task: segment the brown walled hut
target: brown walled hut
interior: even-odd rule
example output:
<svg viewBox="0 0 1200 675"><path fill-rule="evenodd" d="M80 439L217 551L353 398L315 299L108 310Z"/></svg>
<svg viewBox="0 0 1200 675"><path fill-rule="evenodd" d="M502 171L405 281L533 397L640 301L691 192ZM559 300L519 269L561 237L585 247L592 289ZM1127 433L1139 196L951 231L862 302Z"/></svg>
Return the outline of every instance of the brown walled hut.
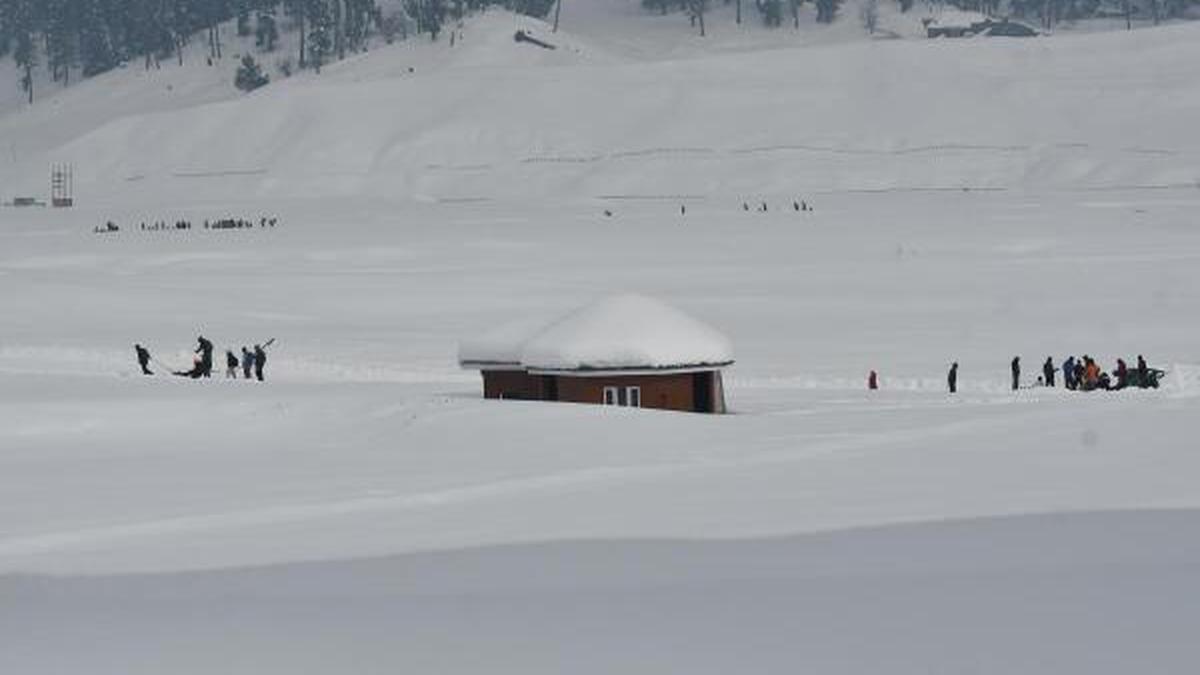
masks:
<svg viewBox="0 0 1200 675"><path fill-rule="evenodd" d="M722 370L733 363L731 344L721 333L678 310L656 300L639 295L621 295L590 304L555 321L537 320L509 324L460 345L460 366L482 372L485 398L573 402L709 413L725 413Z"/></svg>

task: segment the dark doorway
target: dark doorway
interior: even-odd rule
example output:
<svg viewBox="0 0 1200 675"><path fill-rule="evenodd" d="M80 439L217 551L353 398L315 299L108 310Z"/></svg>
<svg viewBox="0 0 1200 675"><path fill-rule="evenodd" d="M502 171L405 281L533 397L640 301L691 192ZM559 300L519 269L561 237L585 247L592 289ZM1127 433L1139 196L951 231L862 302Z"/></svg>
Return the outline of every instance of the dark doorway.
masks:
<svg viewBox="0 0 1200 675"><path fill-rule="evenodd" d="M693 374L693 411L703 413L712 413L713 387L713 374L710 372L704 372Z"/></svg>
<svg viewBox="0 0 1200 675"><path fill-rule="evenodd" d="M558 401L558 384L556 376L542 376L542 386L543 400L550 401Z"/></svg>

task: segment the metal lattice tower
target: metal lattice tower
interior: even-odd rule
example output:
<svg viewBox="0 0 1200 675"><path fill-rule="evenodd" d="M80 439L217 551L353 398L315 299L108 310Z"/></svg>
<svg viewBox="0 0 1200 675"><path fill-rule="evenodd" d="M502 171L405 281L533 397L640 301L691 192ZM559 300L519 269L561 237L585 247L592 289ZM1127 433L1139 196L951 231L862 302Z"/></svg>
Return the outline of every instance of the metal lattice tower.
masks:
<svg viewBox="0 0 1200 675"><path fill-rule="evenodd" d="M53 164L51 172L51 205L56 208L68 208L74 206L73 189L73 164Z"/></svg>

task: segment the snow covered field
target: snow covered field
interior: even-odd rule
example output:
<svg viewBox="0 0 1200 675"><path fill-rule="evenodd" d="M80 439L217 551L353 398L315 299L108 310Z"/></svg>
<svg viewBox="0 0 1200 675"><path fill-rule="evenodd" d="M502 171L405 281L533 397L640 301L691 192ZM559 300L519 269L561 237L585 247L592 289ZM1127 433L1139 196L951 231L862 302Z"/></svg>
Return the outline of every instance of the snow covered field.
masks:
<svg viewBox="0 0 1200 675"><path fill-rule="evenodd" d="M1200 401L1200 188L1196 29L1177 27L1128 35L1090 35L1030 43L888 43L740 53L685 61L461 64L427 77L403 75L407 45L233 102L112 121L31 154L78 163L81 207L70 212L0 209L0 671L24 673L579 672L1067 673L1192 672L1200 654L1191 636L1200 584L1200 496L1195 431ZM456 343L515 315L554 314L626 290L672 302L732 337L737 363L727 378L728 416L482 400L477 375L456 369ZM1140 353L1170 373L1162 390L1087 394L1007 387L1009 358L1021 354L1030 383L1044 357L1088 353L1111 365ZM131 345L141 341L168 367L185 368L199 332L225 350L276 337L264 384L138 376ZM277 216L274 230L91 233L103 221ZM870 75L869 63L918 64L932 75L886 84ZM961 394L944 394L945 367L960 362ZM198 177L188 173L232 167L259 173ZM865 392L868 370L881 372L883 390ZM782 148L749 156L738 151L771 141ZM589 161L525 160L600 153ZM796 214L791 199L804 197L816 210ZM509 42L493 40L494 60L506 58ZM844 61L837 74L813 66Z"/></svg>

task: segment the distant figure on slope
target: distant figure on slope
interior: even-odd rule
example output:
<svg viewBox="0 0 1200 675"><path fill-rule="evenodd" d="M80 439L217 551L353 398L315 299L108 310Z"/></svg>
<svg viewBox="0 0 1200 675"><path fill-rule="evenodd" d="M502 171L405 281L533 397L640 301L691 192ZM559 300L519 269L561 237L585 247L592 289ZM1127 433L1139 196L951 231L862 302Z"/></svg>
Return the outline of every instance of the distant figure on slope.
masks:
<svg viewBox="0 0 1200 675"><path fill-rule="evenodd" d="M253 353L247 347L243 346L241 349L242 354L241 361L244 379L249 380L252 376L252 372L255 362L255 358Z"/></svg>
<svg viewBox="0 0 1200 675"><path fill-rule="evenodd" d="M1043 365L1043 378L1045 386L1052 388L1056 386L1055 383L1056 368L1052 361L1052 357L1048 356Z"/></svg>
<svg viewBox="0 0 1200 675"><path fill-rule="evenodd" d="M135 349L139 365L143 374L148 376L155 374L149 370L148 365L151 359L151 355L146 348L139 344L135 344Z"/></svg>
<svg viewBox="0 0 1200 675"><path fill-rule="evenodd" d="M226 373L226 379L236 379L239 366L239 362L238 358L231 350L227 350L226 355L227 368Z"/></svg>
<svg viewBox="0 0 1200 675"><path fill-rule="evenodd" d="M686 215L686 205L681 204L680 208L680 212L681 216Z"/></svg>
<svg viewBox="0 0 1200 675"><path fill-rule="evenodd" d="M958 369L958 363L954 362L951 366L948 375L947 380L949 392L952 394L956 393L957 389Z"/></svg>
<svg viewBox="0 0 1200 675"><path fill-rule="evenodd" d="M200 375L204 377L210 377L212 371L213 363L212 359L213 355L213 344L202 335L198 337L198 346L195 353L200 355Z"/></svg>
<svg viewBox="0 0 1200 675"><path fill-rule="evenodd" d="M801 200L801 203L802 211L806 211L806 212L811 210L809 206L807 204L805 200Z"/></svg>
<svg viewBox="0 0 1200 675"><path fill-rule="evenodd" d="M1020 356L1015 356L1011 362L1012 390L1015 391L1019 389L1020 375Z"/></svg>
<svg viewBox="0 0 1200 675"><path fill-rule="evenodd" d="M768 211L767 202L763 201L760 206L760 211L764 213Z"/></svg>
<svg viewBox="0 0 1200 675"><path fill-rule="evenodd" d="M743 202L743 209L746 213L747 212L749 211L749 207L747 202Z"/></svg>
<svg viewBox="0 0 1200 675"><path fill-rule="evenodd" d="M1139 386L1143 388L1147 387L1149 382L1148 373L1148 366L1143 356L1140 353L1137 358L1137 369L1139 380Z"/></svg>
<svg viewBox="0 0 1200 675"><path fill-rule="evenodd" d="M872 391L878 390L878 376L876 370L870 370L868 378L868 389Z"/></svg>
<svg viewBox="0 0 1200 675"><path fill-rule="evenodd" d="M794 200L793 203L794 210L798 212L801 211L801 210L799 202Z"/></svg>
<svg viewBox="0 0 1200 675"><path fill-rule="evenodd" d="M266 353L264 347L261 345L255 345L254 352L254 370L256 379L261 382L264 381L263 371L266 363Z"/></svg>

